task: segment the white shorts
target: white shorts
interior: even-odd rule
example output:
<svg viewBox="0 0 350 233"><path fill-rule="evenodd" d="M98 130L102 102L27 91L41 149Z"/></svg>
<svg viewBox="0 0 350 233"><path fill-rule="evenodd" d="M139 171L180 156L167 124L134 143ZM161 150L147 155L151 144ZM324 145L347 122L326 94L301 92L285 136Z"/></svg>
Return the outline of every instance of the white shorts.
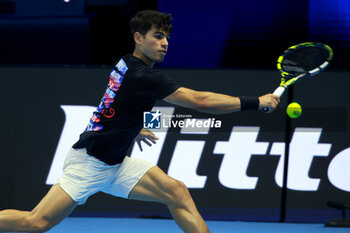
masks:
<svg viewBox="0 0 350 233"><path fill-rule="evenodd" d="M67 192L70 197L80 205L84 204L88 198L90 196L100 191L119 197L127 198L130 192L147 171L155 165L143 160L135 158L126 157L121 164L113 165L109 165L86 153L86 149L75 149L71 148L64 163L63 174L57 182L65 192Z"/></svg>

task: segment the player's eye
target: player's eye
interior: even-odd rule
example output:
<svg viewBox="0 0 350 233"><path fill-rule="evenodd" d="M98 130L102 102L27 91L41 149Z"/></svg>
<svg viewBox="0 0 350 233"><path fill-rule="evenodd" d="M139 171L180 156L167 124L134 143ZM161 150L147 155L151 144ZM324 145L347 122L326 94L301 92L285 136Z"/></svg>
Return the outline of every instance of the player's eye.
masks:
<svg viewBox="0 0 350 233"><path fill-rule="evenodd" d="M163 38L167 38L168 41L170 39L170 35L167 35L161 32L157 32L153 34L153 37L159 40L162 40Z"/></svg>
<svg viewBox="0 0 350 233"><path fill-rule="evenodd" d="M154 36L156 39L160 39L159 40L164 38L166 36L164 34L160 33L155 33Z"/></svg>

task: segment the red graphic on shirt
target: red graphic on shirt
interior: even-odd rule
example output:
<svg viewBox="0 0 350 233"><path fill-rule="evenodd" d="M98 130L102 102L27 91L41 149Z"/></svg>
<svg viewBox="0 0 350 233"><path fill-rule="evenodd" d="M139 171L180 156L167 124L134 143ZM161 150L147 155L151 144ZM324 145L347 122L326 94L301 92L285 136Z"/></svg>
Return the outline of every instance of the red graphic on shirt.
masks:
<svg viewBox="0 0 350 233"><path fill-rule="evenodd" d="M97 123L101 121L100 120L95 113L91 118L91 122L92 121Z"/></svg>
<svg viewBox="0 0 350 233"><path fill-rule="evenodd" d="M103 116L105 116L107 118L112 118L115 114L115 110L111 107L109 108L104 108L102 111Z"/></svg>
<svg viewBox="0 0 350 233"><path fill-rule="evenodd" d="M121 86L121 82L116 79L117 78L111 77L109 83L109 88L115 92L116 92L118 91L120 86Z"/></svg>

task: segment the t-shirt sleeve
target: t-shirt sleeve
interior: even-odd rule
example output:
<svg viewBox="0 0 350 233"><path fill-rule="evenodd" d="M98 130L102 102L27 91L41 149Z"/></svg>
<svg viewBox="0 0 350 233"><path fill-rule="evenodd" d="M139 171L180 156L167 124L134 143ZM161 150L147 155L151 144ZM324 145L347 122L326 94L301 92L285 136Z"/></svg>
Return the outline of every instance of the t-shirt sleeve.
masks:
<svg viewBox="0 0 350 233"><path fill-rule="evenodd" d="M171 94L179 88L180 86L175 83L168 75L157 71L153 71L155 72L151 72L144 77L143 76L141 83L143 97L145 98L157 100L160 100L166 97Z"/></svg>

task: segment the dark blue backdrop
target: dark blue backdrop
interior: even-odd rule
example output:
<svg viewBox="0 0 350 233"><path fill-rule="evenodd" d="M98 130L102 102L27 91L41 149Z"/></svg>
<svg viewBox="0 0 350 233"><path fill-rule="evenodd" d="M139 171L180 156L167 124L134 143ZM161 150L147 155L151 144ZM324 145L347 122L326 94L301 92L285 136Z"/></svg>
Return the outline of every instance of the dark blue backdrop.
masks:
<svg viewBox="0 0 350 233"><path fill-rule="evenodd" d="M316 41L329 44L334 50L335 54L331 69L348 69L347 58L350 51L350 2L346 0L268 0L264 1L256 0L245 1L235 0L222 0L210 1L162 0L136 1L132 0L114 1L98 1L102 5L95 6L92 1L76 0L67 2L63 0L37 1L17 0L0 0L0 46L2 53L0 63L5 64L91 64L95 65L104 64L111 65L121 56L132 51L134 46L128 27L128 20L135 12L145 9L157 9L163 12L171 13L174 17L174 29L170 43L169 52L165 61L161 66L173 68L217 68L221 67L257 69L275 69L276 58L285 49L293 44L309 41Z"/></svg>
<svg viewBox="0 0 350 233"><path fill-rule="evenodd" d="M336 50L336 58L333 67L347 68L343 58L348 53L350 42L350 2L346 0L287 0L281 1L275 0L261 1L257 0L247 1L236 1L220 0L214 1L158 0L159 11L170 12L174 17L174 28L168 56L163 66L172 67L192 67L203 68L228 67L274 68L276 57L285 49L294 44L311 40L327 43ZM252 62L252 57L256 58Z"/></svg>

